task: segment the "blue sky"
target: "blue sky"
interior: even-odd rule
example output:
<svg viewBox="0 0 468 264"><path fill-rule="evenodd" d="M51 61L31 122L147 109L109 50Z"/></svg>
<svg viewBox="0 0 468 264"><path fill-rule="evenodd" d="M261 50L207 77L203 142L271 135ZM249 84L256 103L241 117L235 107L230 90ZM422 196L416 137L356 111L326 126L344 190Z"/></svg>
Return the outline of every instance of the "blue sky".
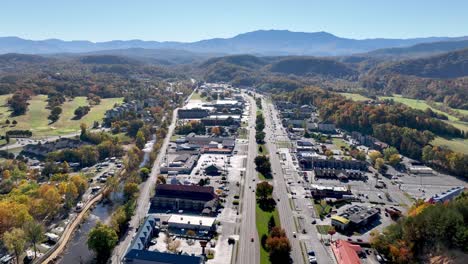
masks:
<svg viewBox="0 0 468 264"><path fill-rule="evenodd" d="M468 0L340 0L328 0L324 1L312 0L268 0L216 0L165 0L38 0L6 0L0 2L0 36L17 36L30 39L39 39L56 38L67 40L81 40L102 41L118 39L126 39L193 41L216 37L231 37L240 33L261 29L284 29L307 32L326 31L341 37L358 38L403 38L437 36L460 36L468 35Z"/></svg>

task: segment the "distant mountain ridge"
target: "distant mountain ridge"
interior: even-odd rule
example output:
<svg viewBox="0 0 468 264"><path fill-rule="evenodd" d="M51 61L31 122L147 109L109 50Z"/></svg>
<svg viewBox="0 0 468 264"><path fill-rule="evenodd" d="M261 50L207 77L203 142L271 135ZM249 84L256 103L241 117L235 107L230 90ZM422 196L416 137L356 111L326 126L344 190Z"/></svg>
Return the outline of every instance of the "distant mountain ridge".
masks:
<svg viewBox="0 0 468 264"><path fill-rule="evenodd" d="M28 40L16 37L0 37L0 54L9 53L40 54L67 53L83 53L104 50L119 50L136 48L149 49L174 49L200 53L237 54L247 54L276 56L281 55L303 55L324 56L347 55L358 53L363 53L378 49L397 47L405 47L422 43L442 41L453 41L468 40L468 37L437 37L402 39L385 39L381 38L360 40L354 39L342 38L326 32L293 32L286 30L259 30L251 32L240 34L231 38L216 38L187 43L169 41L165 42L134 40L117 40L104 42L76 41L64 41L56 39L38 40Z"/></svg>
<svg viewBox="0 0 468 264"><path fill-rule="evenodd" d="M462 40L460 41L447 41L417 44L409 47L393 48L379 49L364 54L362 55L381 58L403 59L408 58L416 58L434 55L438 55L444 53L468 48L468 40Z"/></svg>

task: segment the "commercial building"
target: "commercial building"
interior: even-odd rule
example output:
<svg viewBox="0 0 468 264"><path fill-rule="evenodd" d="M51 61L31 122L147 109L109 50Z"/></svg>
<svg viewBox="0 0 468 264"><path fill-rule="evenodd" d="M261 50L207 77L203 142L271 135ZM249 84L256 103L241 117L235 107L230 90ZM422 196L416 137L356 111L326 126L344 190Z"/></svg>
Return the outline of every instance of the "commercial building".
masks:
<svg viewBox="0 0 468 264"><path fill-rule="evenodd" d="M359 205L353 205L340 214L333 216L331 224L338 230L344 231L357 229L365 226L379 217L379 211L375 208L371 207L367 207Z"/></svg>
<svg viewBox="0 0 468 264"><path fill-rule="evenodd" d="M188 230L199 231L214 231L216 227L215 228L216 218L214 217L206 217L186 215L172 214L167 222L170 229Z"/></svg>
<svg viewBox="0 0 468 264"><path fill-rule="evenodd" d="M197 108L193 108L191 109L179 109L178 112L178 118L181 119L199 119L204 118L210 115L210 113L207 109Z"/></svg>
<svg viewBox="0 0 468 264"><path fill-rule="evenodd" d="M352 195L352 194L351 190L350 190L345 187L341 187L325 186L312 184L311 187L311 195L312 195L314 199L333 198L339 199L343 198L344 195Z"/></svg>
<svg viewBox="0 0 468 264"><path fill-rule="evenodd" d="M151 240L158 235L159 231L160 219L153 216L149 215L140 227L123 259L123 263L142 264L148 264L152 263L157 264L200 264L204 263L204 258L200 256L195 256L175 254L148 250Z"/></svg>
<svg viewBox="0 0 468 264"><path fill-rule="evenodd" d="M331 244L332 250L335 256L336 260L338 264L360 264L361 262L360 258L359 258L358 254L362 252L362 248L358 245L351 244L350 242L343 240L338 240Z"/></svg>
<svg viewBox="0 0 468 264"><path fill-rule="evenodd" d="M193 169L196 165L197 161L199 157L198 155L194 155L185 153L179 155L172 160L172 161L167 164L162 164L164 165L160 168L160 172L164 174L168 173L186 174L190 174Z"/></svg>
<svg viewBox="0 0 468 264"><path fill-rule="evenodd" d="M417 165L413 165L408 168L408 171L413 174L426 174L430 175L434 174L434 171L430 167Z"/></svg>
<svg viewBox="0 0 468 264"><path fill-rule="evenodd" d="M156 208L174 210L183 210L210 215L217 211L216 210L218 205L218 197L214 192L214 188L210 186L186 185L158 184L156 187L156 193L152 200L152 205Z"/></svg>
<svg viewBox="0 0 468 264"><path fill-rule="evenodd" d="M465 188L462 186L458 187L454 187L440 194L437 194L432 197L428 199L428 202L433 203L441 203L452 200L453 199L459 195L464 192Z"/></svg>

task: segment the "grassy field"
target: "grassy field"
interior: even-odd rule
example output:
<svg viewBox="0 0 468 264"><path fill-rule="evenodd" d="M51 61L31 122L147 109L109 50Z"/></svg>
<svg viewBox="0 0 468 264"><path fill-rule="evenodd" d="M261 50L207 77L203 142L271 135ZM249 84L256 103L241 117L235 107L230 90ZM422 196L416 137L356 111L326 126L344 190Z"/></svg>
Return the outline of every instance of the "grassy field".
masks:
<svg viewBox="0 0 468 264"><path fill-rule="evenodd" d="M339 94L344 96L349 99L356 101L366 101L371 99L367 97L359 94L353 93L339 93Z"/></svg>
<svg viewBox="0 0 468 264"><path fill-rule="evenodd" d="M463 153L468 155L468 139L447 139L440 137L436 137L431 143L431 144L439 146L446 146L452 150L454 151Z"/></svg>
<svg viewBox="0 0 468 264"><path fill-rule="evenodd" d="M435 112L438 113L446 115L449 119L451 121L458 121L458 118L454 116L434 108L430 106L423 100L414 99L402 97L401 95L395 95L393 96L382 96L378 98L383 99L392 99L396 102L398 102L404 104L408 106L417 109L425 111L428 107L429 108Z"/></svg>
<svg viewBox="0 0 468 264"><path fill-rule="evenodd" d="M261 241L261 238L264 234L268 236L269 232L268 231L268 222L271 216L273 216L275 220L276 225L279 226L281 225L278 210L276 209L272 212L268 212L264 211L260 208L258 204L256 206L256 223L259 239L258 243L262 242ZM265 264L270 263L269 258L269 254L260 244L260 249L261 253L260 258L260 262L261 264Z"/></svg>
<svg viewBox="0 0 468 264"><path fill-rule="evenodd" d="M206 98L202 98L200 94L201 93L196 92L194 93L193 93L190 99L191 100L199 100L203 102L207 102Z"/></svg>
<svg viewBox="0 0 468 264"><path fill-rule="evenodd" d="M58 121L49 125L49 121L47 118L50 112L46 107L47 105L47 95L37 95L32 97L29 103L28 111L23 115L15 117L9 117L8 109L3 102L0 106L0 123L3 123L6 119L15 120L19 123L14 127L2 127L2 130L21 129L29 129L33 132L33 136L39 137L44 136L63 135L78 132L81 122L91 126L95 120L101 122L104 115L107 110L113 108L114 104L123 102L123 98L114 98L102 99L100 104L92 107L89 113L79 120L73 120L74 114L74 110L78 107L88 105L86 97L75 97L74 99L66 101L62 106L63 111ZM0 103L5 100L3 95L0 99Z"/></svg>
<svg viewBox="0 0 468 264"><path fill-rule="evenodd" d="M349 144L344 141L343 139L339 138L332 138L332 141L335 146L337 146L338 149L341 149L341 147L347 148L349 149L350 148Z"/></svg>

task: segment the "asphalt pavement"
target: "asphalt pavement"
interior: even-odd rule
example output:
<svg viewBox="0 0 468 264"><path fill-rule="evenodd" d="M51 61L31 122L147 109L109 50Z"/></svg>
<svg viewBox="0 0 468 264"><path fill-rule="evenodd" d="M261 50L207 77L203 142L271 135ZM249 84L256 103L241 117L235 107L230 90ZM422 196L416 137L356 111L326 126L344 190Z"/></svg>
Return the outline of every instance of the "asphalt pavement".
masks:
<svg viewBox="0 0 468 264"><path fill-rule="evenodd" d="M237 255L237 263L242 264L246 263L251 264L256 264L260 262L260 247L255 218L256 216L256 197L254 192L257 181L257 174L255 167L254 160L257 154L257 148L255 138L255 128L256 106L255 101L248 95L248 99L250 103L250 116L248 126L249 133L248 142L248 148L246 172L244 178L243 185L244 191L243 189L241 220L239 243L240 243Z"/></svg>

